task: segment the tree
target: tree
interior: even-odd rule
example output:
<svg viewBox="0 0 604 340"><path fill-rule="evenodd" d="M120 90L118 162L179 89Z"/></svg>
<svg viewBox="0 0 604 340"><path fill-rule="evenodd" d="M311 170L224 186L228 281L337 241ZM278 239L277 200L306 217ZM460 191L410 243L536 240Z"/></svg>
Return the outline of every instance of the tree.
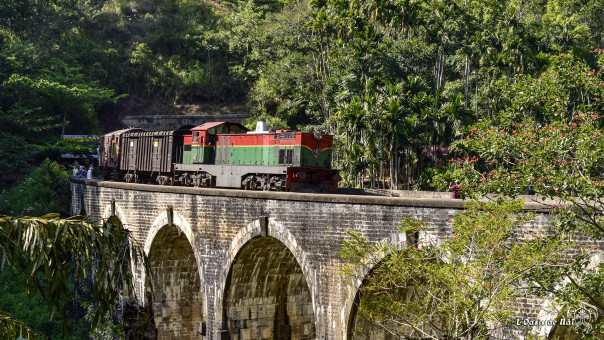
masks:
<svg viewBox="0 0 604 340"><path fill-rule="evenodd" d="M114 96L114 91L100 86L97 81L86 81L78 68L69 67L65 62L57 59L51 59L47 68L43 69L37 77L33 77L13 74L6 80L5 85L12 95L14 100L9 107L13 115L9 127L26 126L30 131L42 131L65 124L65 120L78 124L79 132L93 132L98 131L95 108L107 103L114 103L123 96ZM40 110L31 104L38 105L46 110ZM17 111L28 113L20 117ZM37 116L30 114L38 112ZM65 131L64 125L62 131Z"/></svg>
<svg viewBox="0 0 604 340"><path fill-rule="evenodd" d="M4 214L14 216L38 216L51 212L56 212L66 216L69 214L69 195L70 191L68 174L55 162L52 162L47 159L39 167L32 170L23 181L8 190L4 191L0 194L0 214Z"/></svg>
<svg viewBox="0 0 604 340"><path fill-rule="evenodd" d="M90 275L93 282L92 294L96 307L92 322L93 330L107 313L111 314L123 292L133 297L134 287L133 267L141 263L147 268L144 253L131 241L129 232L120 225L106 221L98 226L80 216L62 220L56 213L37 217L28 217L18 218L0 215L0 252L2 263L8 265L16 271L27 273L26 290L30 295L35 291L41 292L46 301L48 309L53 313L59 313L66 328L65 315L62 305L64 301L72 301L73 295L66 282L69 275L68 267L70 263L74 265L76 279L83 279ZM34 331L0 310L0 338L14 338L19 335L35 336Z"/></svg>
<svg viewBox="0 0 604 340"><path fill-rule="evenodd" d="M420 220L405 219L399 232L407 232L408 243L402 246L386 243L371 244L361 235L349 232L350 238L344 242L340 256L346 263L342 272L347 280L353 284L360 279L365 279L359 290L360 299L357 308L357 320L361 318L397 337L407 339L483 339L500 334L502 328L512 323L517 307L517 299L526 296L530 282L526 274L543 268L562 264L562 251L572 244L561 235L542 230L531 233L521 231L522 227L535 216L531 213L523 212L524 204L520 201L501 201L495 202L475 202L468 205L468 209L457 214L452 221L453 227L451 234L433 239L426 238L424 243L414 240L418 232L425 233L429 226ZM361 276L369 271L367 278Z"/></svg>
<svg viewBox="0 0 604 340"><path fill-rule="evenodd" d="M589 68L568 54L552 58L551 67L539 76L524 76L511 79L497 87L502 102L494 107L490 118L482 120L468 131L467 139L455 144L460 150L460 157L451 161L451 175L462 180L465 194L477 197L493 193L515 196L528 194L533 195L533 200L557 211L556 229L593 242L600 242L604 237L604 160L604 141L601 130L604 126L603 114L604 86L601 76L601 71ZM543 289L552 293L560 303L572 305L582 302L604 309L604 265L588 270L590 252L584 246L582 252L573 259L575 265L565 268L549 268L541 272L534 272L532 278ZM565 280L571 284L555 285L561 280Z"/></svg>

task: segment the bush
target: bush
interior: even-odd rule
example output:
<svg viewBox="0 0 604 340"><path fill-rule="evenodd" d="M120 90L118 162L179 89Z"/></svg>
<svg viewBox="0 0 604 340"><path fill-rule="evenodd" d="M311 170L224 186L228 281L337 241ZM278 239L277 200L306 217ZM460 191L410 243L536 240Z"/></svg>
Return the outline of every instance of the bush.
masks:
<svg viewBox="0 0 604 340"><path fill-rule="evenodd" d="M58 213L64 216L69 216L69 185L68 174L57 162L52 162L47 159L37 168L31 171L27 177L22 181L9 190L5 191L0 194L0 214L5 214L19 217L22 216L40 216L51 212Z"/></svg>

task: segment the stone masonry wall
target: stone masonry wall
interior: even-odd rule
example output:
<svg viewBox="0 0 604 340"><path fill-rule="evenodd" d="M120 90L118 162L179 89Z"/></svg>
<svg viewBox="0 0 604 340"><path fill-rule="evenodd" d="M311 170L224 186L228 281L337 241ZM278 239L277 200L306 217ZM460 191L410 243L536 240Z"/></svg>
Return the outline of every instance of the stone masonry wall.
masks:
<svg viewBox="0 0 604 340"><path fill-rule="evenodd" d="M350 313L356 290L342 281L339 271L343 264L336 254L349 229L362 234L372 241L405 242L405 235L397 232L400 220L407 217L420 218L431 224L431 228L419 238L425 240L450 233L450 218L463 208L463 201L447 198L418 198L341 195L322 195L295 193L267 192L158 186L72 179L72 211L75 215L83 209L88 215L106 218L116 215L133 234L135 240L148 252L152 250L151 264L158 270L174 266L168 274L173 296L182 296L184 287L194 286L198 275L200 291L192 295L189 288L187 299L200 306L186 309L189 316L179 318L180 325L158 325L158 329L169 327L171 335L194 339L226 339L228 334L239 339L279 339L279 328L291 331L292 339L346 339ZM155 246L154 239L161 236L170 225L182 235L178 248L190 248L193 255L184 258L170 257L176 251L169 245ZM526 301L526 310L530 315L543 313L544 299ZM547 214L540 214L535 222L534 228L544 225L549 218ZM201 336L202 322L206 327L205 336ZM190 273L194 261L198 272ZM272 313L279 322L270 323ZM160 261L172 261L168 267ZM139 295L145 289L141 282ZM171 307L171 314L180 309ZM179 249L178 254L188 253ZM601 254L604 245L599 244ZM156 322L164 322L156 316Z"/></svg>

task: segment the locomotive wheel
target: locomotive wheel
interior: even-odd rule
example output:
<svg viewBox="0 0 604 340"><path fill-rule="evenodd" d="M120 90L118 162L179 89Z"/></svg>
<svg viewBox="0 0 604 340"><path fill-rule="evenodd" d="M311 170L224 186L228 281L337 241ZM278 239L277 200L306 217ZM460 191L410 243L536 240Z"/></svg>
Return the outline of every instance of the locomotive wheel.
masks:
<svg viewBox="0 0 604 340"><path fill-rule="evenodd" d="M167 176L158 176L156 180L159 185L172 185L173 183L172 178L171 178Z"/></svg>
<svg viewBox="0 0 604 340"><path fill-rule="evenodd" d="M272 176L270 177L269 186L269 190L274 191L283 191L284 189L284 183L285 183L281 177L282 176Z"/></svg>
<svg viewBox="0 0 604 340"><path fill-rule="evenodd" d="M124 177L124 181L128 183L137 183L138 181L138 176L137 174L133 174L127 173Z"/></svg>
<svg viewBox="0 0 604 340"><path fill-rule="evenodd" d="M255 188L255 176L251 175L253 176L246 176L242 181L242 188L245 190L254 190Z"/></svg>
<svg viewBox="0 0 604 340"><path fill-rule="evenodd" d="M277 191L284 191L284 180L281 176L264 174L265 175L249 175L245 177L242 181L241 188L247 190Z"/></svg>
<svg viewBox="0 0 604 340"><path fill-rule="evenodd" d="M200 187L201 185L201 180L200 175L191 175L191 177L192 183L194 187Z"/></svg>
<svg viewBox="0 0 604 340"><path fill-rule="evenodd" d="M209 174L204 172L205 173L202 173L190 175L190 184L191 184L196 187L214 187L215 185L215 178ZM184 175L187 176L188 174Z"/></svg>
<svg viewBox="0 0 604 340"><path fill-rule="evenodd" d="M184 175L179 176L176 182L183 186L189 186L191 185L191 181L190 174L188 173L182 174Z"/></svg>

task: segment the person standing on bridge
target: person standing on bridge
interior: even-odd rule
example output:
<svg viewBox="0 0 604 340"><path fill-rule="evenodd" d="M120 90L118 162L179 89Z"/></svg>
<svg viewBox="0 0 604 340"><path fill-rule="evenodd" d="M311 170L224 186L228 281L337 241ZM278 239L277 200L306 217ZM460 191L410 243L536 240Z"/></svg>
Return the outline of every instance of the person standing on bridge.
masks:
<svg viewBox="0 0 604 340"><path fill-rule="evenodd" d="M86 176L86 172L84 166L80 166L78 171L77 172L75 176L77 178L84 178Z"/></svg>
<svg viewBox="0 0 604 340"><path fill-rule="evenodd" d="M459 180L455 180L455 181L450 183L449 188L452 192L451 197L455 199L457 199L461 198L458 193L459 190L461 189L462 185L461 185Z"/></svg>

